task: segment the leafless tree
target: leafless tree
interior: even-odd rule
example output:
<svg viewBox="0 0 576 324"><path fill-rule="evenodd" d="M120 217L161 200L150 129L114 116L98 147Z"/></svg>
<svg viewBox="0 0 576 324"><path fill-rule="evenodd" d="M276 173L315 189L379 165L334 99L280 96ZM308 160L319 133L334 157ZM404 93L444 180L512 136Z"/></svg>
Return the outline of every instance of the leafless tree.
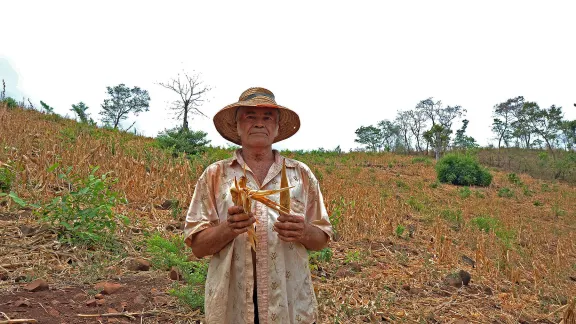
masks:
<svg viewBox="0 0 576 324"><path fill-rule="evenodd" d="M395 120L396 125L398 125L401 137L402 137L404 147L407 152L410 152L411 147L410 136L410 130L411 132L410 126L411 120L409 112L400 110L397 113Z"/></svg>
<svg viewBox="0 0 576 324"><path fill-rule="evenodd" d="M171 110L175 111L177 120L182 119L182 130L189 130L188 121L189 116L195 114L207 117L199 108L204 103L206 94L211 90L211 87L203 84L203 81L200 81L200 74L189 74L184 71L180 75L180 72L177 77L172 79L165 83L157 83L165 88L173 91L178 94L179 98L172 103Z"/></svg>
<svg viewBox="0 0 576 324"><path fill-rule="evenodd" d="M426 116L422 110L414 109L416 110L409 110L406 112L410 122L409 124L410 130L416 141L416 150L420 152L423 150L421 143L424 130L426 126Z"/></svg>

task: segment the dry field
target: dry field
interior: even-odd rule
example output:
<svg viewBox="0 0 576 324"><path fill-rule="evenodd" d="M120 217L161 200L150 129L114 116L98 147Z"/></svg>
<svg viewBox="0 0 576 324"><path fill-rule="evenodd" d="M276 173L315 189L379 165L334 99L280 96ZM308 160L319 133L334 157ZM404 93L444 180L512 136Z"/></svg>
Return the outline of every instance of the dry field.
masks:
<svg viewBox="0 0 576 324"><path fill-rule="evenodd" d="M307 163L320 180L325 201L338 234L338 240L331 243L332 257L329 262L319 252L310 256L322 323L398 322L416 323L559 323L575 307L570 303L576 296L576 187L567 184L536 179L524 174L514 175L491 169L494 178L489 188L457 187L436 182L434 162L428 158L381 154L355 153L342 154L317 152L304 154L285 152L289 156ZM184 323L202 320L199 311L182 306L172 297L164 293L172 284L163 270L140 272L127 270L132 259L149 257L140 245L145 232L158 231L167 237L180 234L179 226L194 189L195 181L207 164L230 155L230 151L215 149L192 159L176 158L156 148L152 139L79 125L72 121L21 109L9 110L0 106L0 167L10 168L14 176L11 189L26 201L40 204L69 189L70 185L48 170L52 165L73 166L73 173L87 175L93 166L99 166L98 174L108 172L118 180L113 189L125 193L128 203L116 209L130 219L130 224L118 226L118 236L124 248L113 256L102 250L72 247L59 243L50 228L40 227L31 208L23 208L7 198L0 198L0 275L0 311L12 318L36 318L41 323L141 322L120 317L82 318L79 313L104 313L123 308L133 312L134 299L140 291L148 302L142 302L138 310L148 312L142 323ZM87 306L84 301L92 296L91 285L102 280L120 281L126 286L124 292L108 298L108 306ZM35 278L44 278L50 286L49 292L33 293L23 291L24 285ZM160 206L167 200L178 200L183 208L166 210ZM63 296L76 296L77 308L70 302L50 303ZM16 306L16 299L27 299L31 305ZM459 273L472 279L464 286Z"/></svg>

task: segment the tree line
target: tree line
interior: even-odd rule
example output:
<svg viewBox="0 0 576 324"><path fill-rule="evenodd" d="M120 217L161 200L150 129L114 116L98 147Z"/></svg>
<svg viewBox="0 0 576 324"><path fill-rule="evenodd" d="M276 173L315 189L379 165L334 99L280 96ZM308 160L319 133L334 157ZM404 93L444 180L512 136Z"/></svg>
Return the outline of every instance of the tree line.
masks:
<svg viewBox="0 0 576 324"><path fill-rule="evenodd" d="M199 131L192 131L189 126L189 120L194 115L200 115L205 116L200 109L206 98L207 93L211 90L210 86L204 84L198 73L190 74L184 71L175 78L170 79L166 82L155 83L172 92L177 98L170 103L168 109L172 111L180 126L165 130L157 136L162 146L171 147L186 147L179 150L188 153L196 153L198 148L208 144L207 133ZM103 127L117 130L128 131L135 125L136 121L127 127L123 127L121 123L132 117L137 117L140 113L149 111L150 97L148 91L137 86L130 87L123 83L115 86L106 87L107 96L101 105L98 113ZM6 96L6 85L3 79L2 90L0 94L0 103L4 103L9 108L21 107L27 109L37 110L45 114L55 114L55 108L41 100L38 110L30 100L26 102L24 98L19 102L12 98ZM88 112L89 108L83 101L71 105L71 110L79 122L96 126L97 124Z"/></svg>
<svg viewBox="0 0 576 324"><path fill-rule="evenodd" d="M461 128L454 133L453 125L455 121L465 117L466 110L460 106L444 106L440 100L436 101L431 97L417 103L414 109L405 111L399 109L394 120L385 119L375 125L361 126L355 131L357 137L355 142L365 145L366 149L373 151L416 152L434 152L437 159L445 151L451 149L463 149L479 147L475 139L465 133L469 123L468 119L463 119ZM553 105L548 108L541 108L536 102L526 101L523 96L519 96L494 105L492 112L493 122L491 127L498 149L503 146L511 147L548 149L555 159L554 149L573 150L576 146L576 120L565 120L561 107Z"/></svg>

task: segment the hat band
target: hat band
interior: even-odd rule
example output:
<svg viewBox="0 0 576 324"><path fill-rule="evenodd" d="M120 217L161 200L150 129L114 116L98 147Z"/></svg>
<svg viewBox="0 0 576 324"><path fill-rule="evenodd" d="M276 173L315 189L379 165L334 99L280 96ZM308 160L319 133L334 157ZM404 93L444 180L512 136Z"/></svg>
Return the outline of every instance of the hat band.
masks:
<svg viewBox="0 0 576 324"><path fill-rule="evenodd" d="M275 99L274 95L269 94L265 93L255 93L246 97L243 101L246 101L254 98L260 96L264 96L269 98L273 100L275 100Z"/></svg>

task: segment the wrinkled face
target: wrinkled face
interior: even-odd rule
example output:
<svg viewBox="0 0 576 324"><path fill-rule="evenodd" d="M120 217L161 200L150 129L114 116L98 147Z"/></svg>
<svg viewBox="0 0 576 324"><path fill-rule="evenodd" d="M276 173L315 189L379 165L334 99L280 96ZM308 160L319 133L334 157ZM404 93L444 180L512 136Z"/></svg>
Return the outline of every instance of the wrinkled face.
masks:
<svg viewBox="0 0 576 324"><path fill-rule="evenodd" d="M279 113L277 109L273 108L262 108L240 107L237 112L236 118L238 135L240 135L242 146L262 147L271 146L275 138L278 134L278 130L279 126L278 121Z"/></svg>

